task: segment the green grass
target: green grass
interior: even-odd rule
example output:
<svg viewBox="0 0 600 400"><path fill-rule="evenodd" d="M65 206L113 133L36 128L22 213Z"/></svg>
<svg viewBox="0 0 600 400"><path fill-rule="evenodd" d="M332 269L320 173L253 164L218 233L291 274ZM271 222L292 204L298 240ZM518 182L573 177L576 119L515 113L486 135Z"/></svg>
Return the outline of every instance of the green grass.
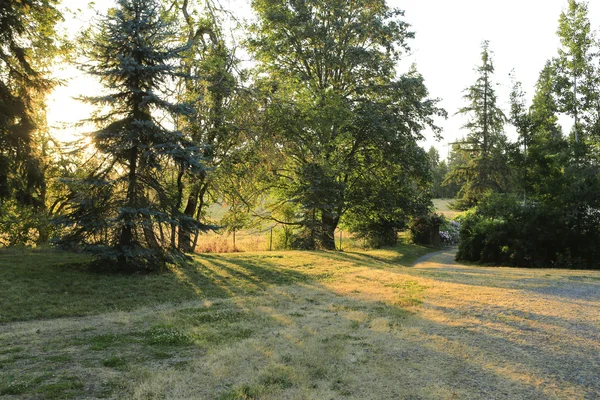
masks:
<svg viewBox="0 0 600 400"><path fill-rule="evenodd" d="M433 201L436 212L437 213L441 214L450 219L454 219L455 217L460 215L464 213L464 212L454 210L450 208L450 204L455 200L453 199L434 199Z"/></svg>
<svg viewBox="0 0 600 400"><path fill-rule="evenodd" d="M30 251L2 250L0 257L0 395L55 399L83 397L135 397L135 390L122 379L146 381L143 377L134 378L150 366L185 372L195 360L265 335L277 341L288 317L303 325L316 309L320 315L328 315L333 308L340 315L362 313L368 308L348 304L333 306L330 292L305 288L338 285L340 290L359 294L358 290L350 291L354 281L371 280L369 270L377 274L408 265L431 249L401 244L394 248L374 251L325 252L274 252L201 255L186 265L174 266L166 273L146 276L106 275L88 271L86 256L53 251L49 249ZM289 353L280 360L266 360L248 383L232 382L229 387L213 393L213 398L232 399L262 398L265 393L280 393L302 384L308 379L327 380L331 373L326 360L306 360L300 353ZM369 323L359 319L342 319L337 323L346 333L334 334L314 344L326 354L333 352L336 358L342 343L355 343L354 335ZM15 334L2 335L2 326L18 321L35 321L40 324L26 340L13 341ZM415 288L399 283L381 287L392 303L400 303L402 297L416 298ZM411 313L384 304L372 310L374 318L398 319ZM271 298L279 287L300 292L290 298ZM271 315L271 307L284 307L283 316ZM55 318L83 316L87 319L75 320ZM89 381L89 371L93 371L94 379ZM54 319L48 326L42 321ZM302 364L300 370L291 364ZM101 320L88 319L95 315Z"/></svg>
<svg viewBox="0 0 600 400"><path fill-rule="evenodd" d="M57 399L80 398L212 398L217 399L346 398L483 398L499 393L508 398L591 397L598 388L593 361L600 327L593 295L600 281L596 273L452 266L450 252L439 252L432 261L412 267L414 261L432 249L401 244L395 248L372 251L318 252L264 252L197 256L189 264L172 268L167 274L144 276L107 276L85 271L85 257L46 250L25 252L7 251L0 253L0 312L0 397ZM577 319L572 319L573 302L551 295L550 284L560 288L559 297L572 285L575 293L591 293L591 297L577 304ZM544 301L530 302L531 292L544 297ZM70 280L68 294L61 292Z"/></svg>
<svg viewBox="0 0 600 400"><path fill-rule="evenodd" d="M85 256L48 250L30 251L0 250L0 323L38 319L92 315L115 311L129 311L140 307L168 303L177 303L200 299L228 298L232 296L259 293L274 285L284 285L330 278L350 265L369 266L381 268L387 265L408 265L431 249L410 245L400 245L393 249L364 252L284 252L242 253L196 256L196 262L187 265L174 267L169 273L143 276L107 275L87 272L85 265L88 260ZM323 265L332 266L323 272Z"/></svg>

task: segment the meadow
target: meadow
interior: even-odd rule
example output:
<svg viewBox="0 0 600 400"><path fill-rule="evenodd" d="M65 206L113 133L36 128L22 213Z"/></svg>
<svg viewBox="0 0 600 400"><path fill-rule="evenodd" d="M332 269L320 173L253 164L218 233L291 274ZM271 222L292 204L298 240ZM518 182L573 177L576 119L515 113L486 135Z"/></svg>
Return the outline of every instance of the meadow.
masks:
<svg viewBox="0 0 600 400"><path fill-rule="evenodd" d="M8 399L124 398L143 399L384 399L597 398L600 394L598 378L600 343L600 272L462 266L454 264L452 250L430 254L432 249L403 244L387 250L332 252L266 252L198 255L186 265L172 268L169 273L143 276L109 276L86 272L81 256L49 251L1 251L0 260L0 397Z"/></svg>

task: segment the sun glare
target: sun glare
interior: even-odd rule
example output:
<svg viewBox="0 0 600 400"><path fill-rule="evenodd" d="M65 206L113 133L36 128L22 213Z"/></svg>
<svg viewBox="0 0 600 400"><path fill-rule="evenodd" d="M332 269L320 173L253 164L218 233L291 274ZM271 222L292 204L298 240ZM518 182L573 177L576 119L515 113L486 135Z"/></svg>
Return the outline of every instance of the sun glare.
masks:
<svg viewBox="0 0 600 400"><path fill-rule="evenodd" d="M47 119L51 134L56 139L62 142L69 142L79 138L83 132L84 134L88 129L84 126L79 125L80 122L89 118L94 108L89 105L76 98L85 95L93 95L98 93L100 89L99 84L92 79L85 76L74 67L70 66L66 66L55 73L56 77L65 83L57 87L48 98L47 109Z"/></svg>

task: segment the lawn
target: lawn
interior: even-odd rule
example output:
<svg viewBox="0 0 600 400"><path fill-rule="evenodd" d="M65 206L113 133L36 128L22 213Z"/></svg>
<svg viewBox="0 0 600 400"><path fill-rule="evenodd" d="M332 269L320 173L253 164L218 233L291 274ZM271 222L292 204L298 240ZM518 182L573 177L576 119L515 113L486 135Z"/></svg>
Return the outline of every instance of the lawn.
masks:
<svg viewBox="0 0 600 400"><path fill-rule="evenodd" d="M463 214L463 212L454 210L450 208L450 204L456 200L452 199L435 199L433 200L435 211L436 213L444 215L446 218L453 219L457 216Z"/></svg>
<svg viewBox="0 0 600 400"><path fill-rule="evenodd" d="M369 399L572 398L597 398L600 393L598 354L600 350L600 325L597 311L600 304L600 272L467 267L454 264L450 253L440 252L413 265L414 261L432 250L402 244L395 249L349 252L264 252L197 256L194 261L159 276L106 276L85 272L81 256L48 251L0 252L0 397L7 398L259 399Z"/></svg>

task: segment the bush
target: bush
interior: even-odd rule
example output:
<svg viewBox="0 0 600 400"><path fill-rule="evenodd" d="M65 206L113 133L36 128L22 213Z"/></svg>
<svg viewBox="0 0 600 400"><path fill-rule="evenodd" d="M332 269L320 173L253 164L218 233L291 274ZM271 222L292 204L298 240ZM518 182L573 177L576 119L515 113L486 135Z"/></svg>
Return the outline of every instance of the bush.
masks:
<svg viewBox="0 0 600 400"><path fill-rule="evenodd" d="M476 210L469 212L463 217L460 232L460 240L456 260L527 267L600 268L600 210L587 206L580 206L565 212L562 207L551 204L530 204L526 206L505 198L495 197L484 203Z"/></svg>
<svg viewBox="0 0 600 400"><path fill-rule="evenodd" d="M434 245L438 246L441 245L440 230L440 226L444 223L445 219L442 215L434 214L429 214L414 218L411 223L409 228L411 232L412 238L414 243L422 245Z"/></svg>
<svg viewBox="0 0 600 400"><path fill-rule="evenodd" d="M461 225L459 221L453 220L449 220L445 219L444 222L440 228L440 234L441 244L444 246L454 246L459 243L460 233L460 229Z"/></svg>

